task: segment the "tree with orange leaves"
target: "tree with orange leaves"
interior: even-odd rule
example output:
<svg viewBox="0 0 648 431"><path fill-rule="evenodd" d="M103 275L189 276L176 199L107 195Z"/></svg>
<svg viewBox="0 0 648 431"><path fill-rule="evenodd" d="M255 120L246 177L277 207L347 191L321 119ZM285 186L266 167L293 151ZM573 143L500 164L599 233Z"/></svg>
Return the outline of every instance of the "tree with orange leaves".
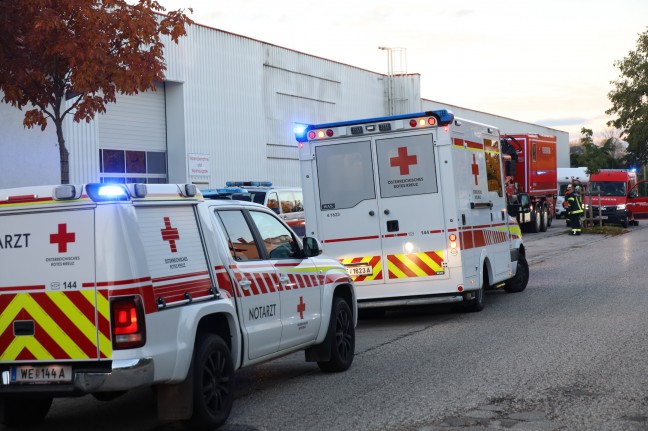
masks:
<svg viewBox="0 0 648 431"><path fill-rule="evenodd" d="M162 15L166 10L155 0L139 0L134 5L121 0L0 0L0 89L3 93L2 101L20 109L27 107L23 123L26 128L37 126L44 130L49 119L55 124L60 156L61 183L69 184L69 153L66 147L62 127L64 118L70 114L75 122L90 122L96 113L106 113L106 103L115 102L117 93L130 95L156 88L154 82L163 80L166 68L164 63L162 35L168 36L177 44L180 37L186 35L186 26L193 23L184 13L182 9Z"/></svg>

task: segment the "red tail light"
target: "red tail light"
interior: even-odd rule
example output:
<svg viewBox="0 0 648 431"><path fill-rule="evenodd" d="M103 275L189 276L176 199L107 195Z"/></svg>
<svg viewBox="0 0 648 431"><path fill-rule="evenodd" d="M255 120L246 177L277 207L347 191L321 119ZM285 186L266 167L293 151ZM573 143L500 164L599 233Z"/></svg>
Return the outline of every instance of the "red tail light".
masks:
<svg viewBox="0 0 648 431"><path fill-rule="evenodd" d="M130 297L120 297L111 301L111 327L113 347L114 350L141 347L145 344L146 340L145 321L142 302L140 296L134 296Z"/></svg>

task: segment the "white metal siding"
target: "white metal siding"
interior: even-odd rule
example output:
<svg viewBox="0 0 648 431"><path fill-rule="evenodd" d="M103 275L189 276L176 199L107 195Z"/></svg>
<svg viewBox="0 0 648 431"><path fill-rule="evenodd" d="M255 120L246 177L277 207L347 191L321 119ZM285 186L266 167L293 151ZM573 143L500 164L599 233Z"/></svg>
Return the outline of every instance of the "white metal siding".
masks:
<svg viewBox="0 0 648 431"><path fill-rule="evenodd" d="M130 96L126 95L118 95L116 103L107 105L105 114L98 116L98 130L99 144L101 148L118 149L143 150L166 151L165 91L163 85L158 84L155 91L149 91Z"/></svg>

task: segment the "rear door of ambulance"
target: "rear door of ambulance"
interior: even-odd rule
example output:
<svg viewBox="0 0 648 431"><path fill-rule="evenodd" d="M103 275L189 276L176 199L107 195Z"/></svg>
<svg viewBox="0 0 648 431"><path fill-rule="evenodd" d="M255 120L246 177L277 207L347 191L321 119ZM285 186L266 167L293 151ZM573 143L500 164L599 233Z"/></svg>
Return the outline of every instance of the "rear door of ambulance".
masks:
<svg viewBox="0 0 648 431"><path fill-rule="evenodd" d="M25 210L25 205L15 207L23 209L13 211L7 206L0 208L0 319L0 364L3 372L10 371L10 384L70 383L73 377L71 364L111 357L112 349L110 339L108 294L95 291L95 261L94 206L78 206L71 210L50 200L50 205L31 205L33 209Z"/></svg>
<svg viewBox="0 0 648 431"><path fill-rule="evenodd" d="M434 286L428 281L448 278L446 259L446 232L443 201L437 172L439 163L435 146L436 129L431 128L400 133L383 133L332 140L322 139L309 142L315 157L314 183L319 239L323 242L324 252L341 260L356 283L359 300L367 299L427 294L434 293ZM391 125L392 130L399 125Z"/></svg>

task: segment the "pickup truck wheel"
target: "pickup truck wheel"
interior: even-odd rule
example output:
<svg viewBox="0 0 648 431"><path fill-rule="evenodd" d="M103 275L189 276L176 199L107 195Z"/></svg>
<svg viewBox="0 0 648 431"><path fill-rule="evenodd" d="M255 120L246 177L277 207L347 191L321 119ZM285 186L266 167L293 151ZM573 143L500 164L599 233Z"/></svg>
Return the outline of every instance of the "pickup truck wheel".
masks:
<svg viewBox="0 0 648 431"><path fill-rule="evenodd" d="M528 282L529 276L529 268L528 263L523 255L519 253L517 263L516 274L513 278L506 282L504 289L507 293L515 293L523 291L526 287Z"/></svg>
<svg viewBox="0 0 648 431"><path fill-rule="evenodd" d="M1 418L0 423L8 427L23 427L36 425L42 421L49 411L53 400L50 396L46 398L22 399L16 399L10 398L0 399L0 406Z"/></svg>
<svg viewBox="0 0 648 431"><path fill-rule="evenodd" d="M194 352L193 366L193 415L190 424L193 429L205 430L217 428L227 420L233 404L233 382L234 372L233 363L229 349L225 343L219 336L212 334L200 336Z"/></svg>
<svg viewBox="0 0 648 431"><path fill-rule="evenodd" d="M331 355L329 361L318 361L317 363L320 369L325 372L339 372L347 370L351 365L353 361L355 350L355 331L352 312L347 302L340 297L334 297L333 302L332 311L326 339L330 342Z"/></svg>

